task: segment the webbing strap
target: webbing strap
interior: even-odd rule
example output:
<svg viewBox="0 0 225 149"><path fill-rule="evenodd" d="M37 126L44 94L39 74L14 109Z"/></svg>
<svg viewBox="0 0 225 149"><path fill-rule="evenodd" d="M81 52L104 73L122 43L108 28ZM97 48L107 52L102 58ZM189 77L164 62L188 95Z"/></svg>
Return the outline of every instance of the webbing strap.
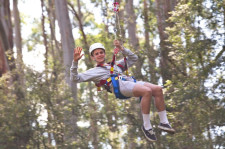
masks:
<svg viewBox="0 0 225 149"><path fill-rule="evenodd" d="M110 84L112 83L114 91L114 93L116 97L116 98L123 99L127 99L131 97L127 97L123 95L120 91L119 83L119 79L121 79L125 81L127 81L122 77L121 77L116 74L111 74L111 78L110 76L107 80L102 80L97 84L95 85L98 87L98 91L100 91L100 87L104 85L104 86L107 91L112 93L110 89ZM133 79L136 84L136 79L132 76Z"/></svg>
<svg viewBox="0 0 225 149"><path fill-rule="evenodd" d="M112 78L112 82L115 96L117 97L115 98L123 99L127 99L131 97L127 97L122 94L121 94L119 86L118 75L113 74L111 77Z"/></svg>
<svg viewBox="0 0 225 149"><path fill-rule="evenodd" d="M116 65L119 66L123 71L127 71L126 72L127 77L129 74L128 73L127 60L126 62L127 59L124 55L124 60L125 66L123 66L120 64ZM113 53L113 58L111 62L110 74L112 75L114 71L114 67L115 61L116 57L115 59L116 55L114 54Z"/></svg>
<svg viewBox="0 0 225 149"><path fill-rule="evenodd" d="M112 75L114 70L115 58L115 54L113 54L113 58L111 62L111 66L110 73Z"/></svg>

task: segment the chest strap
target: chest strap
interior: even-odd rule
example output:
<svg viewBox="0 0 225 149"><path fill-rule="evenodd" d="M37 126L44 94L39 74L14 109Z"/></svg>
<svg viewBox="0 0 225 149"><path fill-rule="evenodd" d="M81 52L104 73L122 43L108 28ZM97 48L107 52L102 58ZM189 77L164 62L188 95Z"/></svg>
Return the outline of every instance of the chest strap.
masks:
<svg viewBox="0 0 225 149"><path fill-rule="evenodd" d="M100 80L100 82L95 84L97 87L97 91L101 91L101 86L105 86L104 87L108 92L112 92L110 90L111 79L112 80L110 76L107 80ZM115 57L114 57L111 63L104 64L100 64L95 67L100 67L109 66L111 64L110 74L111 73L113 73L114 68L113 66L115 62ZM126 73L127 73L126 69L127 70L126 64L125 67L123 65L119 64L116 65L122 69L122 71L126 71Z"/></svg>
<svg viewBox="0 0 225 149"><path fill-rule="evenodd" d="M122 71L125 71L127 76L128 76L128 70L127 63L127 59L124 55L124 62L125 66L121 65L122 64L118 64L116 65L122 69ZM110 74L113 74L114 70L115 59L117 58L115 58L116 56L117 55L113 54L113 58L111 62L111 65Z"/></svg>

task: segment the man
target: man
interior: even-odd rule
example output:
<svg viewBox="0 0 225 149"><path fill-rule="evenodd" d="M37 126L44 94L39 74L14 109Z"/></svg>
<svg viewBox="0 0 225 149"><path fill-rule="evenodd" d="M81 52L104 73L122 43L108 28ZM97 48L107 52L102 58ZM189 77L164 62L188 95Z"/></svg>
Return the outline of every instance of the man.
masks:
<svg viewBox="0 0 225 149"><path fill-rule="evenodd" d="M160 86L152 84L147 82L139 81L134 82L134 78L124 75L123 74L124 69L115 64L119 64L125 67L125 63L124 60L120 60L115 63L114 68L114 73L122 76L123 80L121 78L119 81L120 92L127 97L142 97L141 102L141 107L143 119L143 123L142 130L149 141L155 141L157 140L150 121L150 109L151 99L154 95L156 108L157 108L160 120L160 123L158 127L162 130L169 132L175 132L175 130L171 127L167 118L164 101L162 89ZM93 60L97 63L97 67L88 70L82 73L77 73L78 66L78 62L83 55L81 46L74 49L74 55L72 65L70 70L71 72L71 80L77 82L77 83L81 82L92 81L97 84L103 80L107 80L110 76L110 68L111 68L110 64L105 63L105 50L104 46L100 43L96 43L91 45L89 51L91 55L92 60ZM129 50L123 47L118 40L114 40L114 44L117 50L122 52L127 58L127 67L132 66L138 59L137 55L136 55ZM110 90L113 91L112 85L110 83Z"/></svg>

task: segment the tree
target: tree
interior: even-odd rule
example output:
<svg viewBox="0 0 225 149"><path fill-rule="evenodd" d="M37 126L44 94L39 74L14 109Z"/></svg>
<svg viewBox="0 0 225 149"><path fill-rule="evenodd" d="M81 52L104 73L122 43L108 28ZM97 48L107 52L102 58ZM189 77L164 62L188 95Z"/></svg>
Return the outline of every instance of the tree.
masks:
<svg viewBox="0 0 225 149"><path fill-rule="evenodd" d="M173 68L170 63L170 61L168 55L170 51L168 47L170 46L170 43L167 42L168 36L165 31L166 27L171 27L173 24L167 21L170 16L169 12L173 11L175 6L176 6L176 0L166 0L168 1L160 0L156 0L157 9L156 13L157 13L157 23L160 39L160 51L161 57L160 62L161 66L161 72L163 80L163 84L165 84L166 80L170 80L172 77Z"/></svg>
<svg viewBox="0 0 225 149"><path fill-rule="evenodd" d="M67 1L65 0L55 0L56 13L56 17L58 21L59 26L61 35L62 46L63 52L63 61L65 68L65 76L66 82L71 88L73 94L74 102L75 104L77 100L77 89L76 84L70 81L69 73L69 69L71 65L73 58L73 50L75 46L74 41L74 39L72 33L72 29L68 12ZM74 126L71 127L73 135L73 138L77 138L75 136L75 130L77 127L77 123L76 125L77 119L73 109L72 114L69 124L73 124ZM69 141L69 136L65 136L67 141L68 139Z"/></svg>
<svg viewBox="0 0 225 149"><path fill-rule="evenodd" d="M156 61L157 55L158 57L158 52L154 48L153 39L155 35L154 34L156 24L153 24L155 19L154 18L154 13L153 2L147 2L147 0L144 0L143 5L144 7L143 12L144 26L145 32L144 30L145 38L145 42L144 44L145 52L148 58L149 65L149 69L148 73L150 74L150 82L154 84L158 84L158 79L159 79L157 75ZM150 25L151 23L151 27ZM151 38L150 36L151 34ZM153 11L150 11L151 10Z"/></svg>
<svg viewBox="0 0 225 149"><path fill-rule="evenodd" d="M187 132L178 132L183 138L181 139L189 138L185 143L174 143L178 148L182 146L188 146L192 148L213 148L218 145L215 140L222 137L218 134L215 134L213 130L221 124L217 123L219 119L213 116L219 111L222 112L225 107L220 106L223 101L220 97L224 96L224 91L220 88L222 94L214 95L210 94L210 92L216 93L210 89L207 86L210 77L212 82L212 84L221 78L217 75L220 74L219 69L225 70L222 64L224 48L218 45L213 38L220 36L220 32L217 32L218 28L215 28L215 21L220 20L218 17L218 9L221 9L220 4L220 2L212 2L211 6L215 10L209 13L209 9L207 5L205 5L203 1L180 1L169 19L175 25L168 28L167 29L168 34L170 35L168 39L171 44L169 56L172 61L176 64L176 69L184 73L179 73L175 76L173 78L171 82L167 82L168 87L168 91L174 91L168 94L171 99L170 103L175 117L179 117L179 120L174 123L179 129L185 128ZM196 137L198 141L196 143L187 141L192 139ZM214 84L212 90L214 90L218 87L217 83ZM210 36L208 36L205 27L207 28L207 31L212 31ZM211 134L218 135L218 137L213 138ZM218 81L220 85L225 83ZM188 113L184 115L184 111L188 111ZM214 19L210 18L214 15ZM203 135L207 133L207 137ZM199 113L195 115L192 113ZM176 112L182 112L179 114ZM217 48L217 52L215 52Z"/></svg>
<svg viewBox="0 0 225 149"><path fill-rule="evenodd" d="M10 5L9 0L1 0L0 3L1 3L0 8L0 59L0 76L1 76L8 71L9 71L16 67L15 66L14 62L13 53L12 48L13 50L13 41L12 30L11 15L9 5Z"/></svg>
<svg viewBox="0 0 225 149"><path fill-rule="evenodd" d="M135 76L137 79L141 79L144 78L142 74L141 68L142 68L143 63L142 52L140 48L139 40L136 34L137 29L136 28L136 18L133 6L133 0L129 0L129 1L126 0L126 4L125 7L126 11L127 27L128 33L129 39L128 37L129 45L130 43L132 49L135 49L137 56L138 54L139 59L137 63L136 64L136 69L134 71Z"/></svg>

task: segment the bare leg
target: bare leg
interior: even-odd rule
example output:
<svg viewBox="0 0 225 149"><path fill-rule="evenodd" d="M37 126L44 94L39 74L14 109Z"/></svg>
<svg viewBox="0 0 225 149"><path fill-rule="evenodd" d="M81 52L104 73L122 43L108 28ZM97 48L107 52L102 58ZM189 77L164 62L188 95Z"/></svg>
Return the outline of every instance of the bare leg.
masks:
<svg viewBox="0 0 225 149"><path fill-rule="evenodd" d="M151 88L140 84L136 84L133 89L133 93L135 97L139 97L142 96L141 105L141 109L143 114L149 114L150 110L151 100L152 92Z"/></svg>
<svg viewBox="0 0 225 149"><path fill-rule="evenodd" d="M145 83L144 86L149 87L152 91L152 96L156 97L155 98L155 105L158 111L158 112L166 110L165 109L165 105L162 89L162 87L160 86L149 83Z"/></svg>
<svg viewBox="0 0 225 149"><path fill-rule="evenodd" d="M147 128L152 128L149 117L151 101L151 96L154 96L155 98L155 105L158 111L159 116L160 120L160 124L158 127L163 130L172 133L176 132L175 131L170 125L168 120L165 108L165 104L162 89L162 87L149 83L145 83L144 85L136 84L133 90L133 92L134 96L138 97L142 96L141 105L142 112L144 123L144 127L147 131L149 129Z"/></svg>
<svg viewBox="0 0 225 149"><path fill-rule="evenodd" d="M153 130L150 120L150 110L151 100L152 92L151 88L148 87L140 84L136 84L133 89L133 93L135 97L139 97L142 96L141 105L142 114L143 118L143 126L141 127L143 132L144 132L145 137L150 141L156 141L157 139Z"/></svg>

